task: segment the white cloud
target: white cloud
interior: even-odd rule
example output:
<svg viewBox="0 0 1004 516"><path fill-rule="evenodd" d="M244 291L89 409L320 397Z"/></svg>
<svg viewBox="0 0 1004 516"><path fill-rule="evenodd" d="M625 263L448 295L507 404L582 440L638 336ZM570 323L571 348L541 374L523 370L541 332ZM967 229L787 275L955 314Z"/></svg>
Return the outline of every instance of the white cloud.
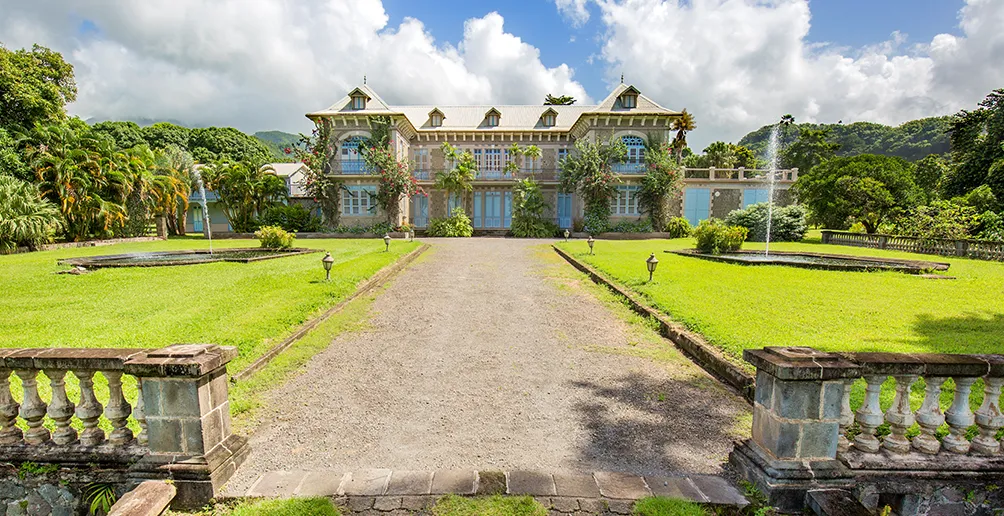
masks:
<svg viewBox="0 0 1004 516"><path fill-rule="evenodd" d="M0 0L0 41L13 48L39 43L61 51L74 66L80 94L69 110L84 117L115 118L168 118L201 125L234 125L245 130L275 129L302 130L310 126L302 114L328 106L368 75L368 83L390 103L540 103L547 92L590 99L567 65L548 68L541 63L539 50L504 31L503 18L495 12L466 21L463 40L456 46L437 42L418 19L406 19L397 27L388 27L388 18L380 0L40 0L27 4L18 0ZM98 28L97 34L78 34L77 26L86 19Z"/></svg>
<svg viewBox="0 0 1004 516"><path fill-rule="evenodd" d="M582 26L589 20L590 14L587 8L587 0L554 0L559 11L575 26Z"/></svg>
<svg viewBox="0 0 1004 516"><path fill-rule="evenodd" d="M607 32L601 58L607 62L607 82L615 83L621 72L644 93L673 109L687 108L696 115L698 126L690 141L697 150L716 139L735 141L748 131L775 121L781 114L792 113L798 121L836 122L869 121L896 124L916 118L950 113L962 108L971 108L993 89L1004 85L1004 37L1004 0L969 0L960 13L961 37L942 33L925 44L908 45L906 35L894 31L887 42L858 49L838 48L807 41L811 18L808 0L597 0Z"/></svg>

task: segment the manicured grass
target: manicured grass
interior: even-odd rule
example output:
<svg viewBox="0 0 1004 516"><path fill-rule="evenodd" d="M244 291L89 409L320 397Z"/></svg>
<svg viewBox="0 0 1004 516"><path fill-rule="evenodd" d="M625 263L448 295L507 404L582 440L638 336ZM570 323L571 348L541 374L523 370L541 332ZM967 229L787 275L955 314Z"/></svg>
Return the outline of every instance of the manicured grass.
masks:
<svg viewBox="0 0 1004 516"><path fill-rule="evenodd" d="M495 495L488 497L463 497L455 495L447 495L440 499L432 508L431 513L436 516L545 516L549 513L546 508L528 496L509 496Z"/></svg>
<svg viewBox="0 0 1004 516"><path fill-rule="evenodd" d="M637 501L634 510L634 514L640 516L708 516L710 513L697 504L689 501L664 497L648 497Z"/></svg>
<svg viewBox="0 0 1004 516"><path fill-rule="evenodd" d="M827 351L869 351L947 353L1001 353L1000 334L1004 324L1004 296L1000 296L1004 278L1004 264L1000 263L807 243L774 243L771 249L914 259L949 262L951 267L947 274L959 278L955 280L933 280L896 272L844 272L813 270L779 266L748 266L720 263L661 252L665 250L692 248L693 239L636 241L596 241L594 256L590 256L584 241L557 244L622 285L639 293L652 305L701 334L741 363L742 349L770 346L808 346ZM660 262L653 283L649 283L644 261L654 251ZM746 243L744 249L763 249L763 244Z"/></svg>
<svg viewBox="0 0 1004 516"><path fill-rule="evenodd" d="M134 252L208 248L208 242L201 238L183 238L162 242L151 242L0 256L0 340L0 347L161 347L176 343L211 343L238 347L239 357L229 365L231 372L241 370L275 343L290 334L295 327L352 293L360 282L421 244L398 241L392 243L390 252L384 252L384 243L379 239L357 240L341 239L296 241L298 246L331 251L334 261L331 282L325 282L320 253L247 263L217 263L168 267L100 269L81 276L52 274L67 267L55 264L61 258ZM252 247L258 244L252 240L216 240L215 248Z"/></svg>
<svg viewBox="0 0 1004 516"><path fill-rule="evenodd" d="M337 516L341 514L329 499L321 497L313 498L275 499L240 503L228 511L222 512L214 512L214 516Z"/></svg>

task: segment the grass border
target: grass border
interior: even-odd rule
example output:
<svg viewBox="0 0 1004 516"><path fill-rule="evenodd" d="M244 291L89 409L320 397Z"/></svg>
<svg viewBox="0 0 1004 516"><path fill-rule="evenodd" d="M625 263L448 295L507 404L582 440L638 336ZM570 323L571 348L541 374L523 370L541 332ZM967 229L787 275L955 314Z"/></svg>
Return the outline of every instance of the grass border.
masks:
<svg viewBox="0 0 1004 516"><path fill-rule="evenodd" d="M365 281L351 294L318 316L305 323L291 335L267 351L261 356L242 370L230 376L230 382L237 383L244 380L262 369L277 356L295 342L303 337L311 330L334 314L340 311L350 302L374 289L398 273L423 253L430 248L430 244L424 243L418 248L382 269Z"/></svg>
<svg viewBox="0 0 1004 516"><path fill-rule="evenodd" d="M605 286L628 301L628 305L639 315L650 318L658 323L661 334L672 342L690 359L717 378L737 389L748 403L752 404L755 387L755 380L753 376L729 360L720 350L708 343L704 337L687 329L683 325L669 319L661 312L650 307L625 289L605 277L597 271L552 244L552 249L574 267L584 273L596 283Z"/></svg>

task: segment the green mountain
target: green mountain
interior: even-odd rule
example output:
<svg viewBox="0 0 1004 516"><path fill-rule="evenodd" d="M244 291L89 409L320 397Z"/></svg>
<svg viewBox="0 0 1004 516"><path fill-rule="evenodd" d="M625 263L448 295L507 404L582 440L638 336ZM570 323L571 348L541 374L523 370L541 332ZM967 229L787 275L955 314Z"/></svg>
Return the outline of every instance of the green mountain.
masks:
<svg viewBox="0 0 1004 516"><path fill-rule="evenodd" d="M268 147L274 158L278 161L291 161L294 159L291 154L286 154L285 149L301 146L300 136L295 134L287 133L280 131L258 131L252 135Z"/></svg>
<svg viewBox="0 0 1004 516"><path fill-rule="evenodd" d="M949 140L950 116L942 116L910 121L895 127L869 122L859 122L848 124L815 124L807 123L791 125L783 138L787 144L794 141L803 127L816 130L827 128L831 130L829 141L841 144L837 156L849 156L863 154L875 154L901 157L910 161L916 161L930 154L944 154L949 152ZM765 155L770 133L772 126L765 126L746 135L739 141L739 145L747 146L758 156Z"/></svg>

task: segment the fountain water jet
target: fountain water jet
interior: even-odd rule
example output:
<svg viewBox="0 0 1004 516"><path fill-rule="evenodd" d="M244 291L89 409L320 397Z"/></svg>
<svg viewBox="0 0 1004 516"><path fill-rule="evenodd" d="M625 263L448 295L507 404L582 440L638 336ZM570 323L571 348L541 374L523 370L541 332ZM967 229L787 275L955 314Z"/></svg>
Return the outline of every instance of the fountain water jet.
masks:
<svg viewBox="0 0 1004 516"><path fill-rule="evenodd" d="M201 204L203 215L203 220L204 226L209 242L209 254L213 255L212 240L212 235L211 224L207 205L205 189L201 174L198 168L193 167L192 171L198 184L201 200Z"/></svg>
<svg viewBox="0 0 1004 516"><path fill-rule="evenodd" d="M775 124L772 128L767 149L768 173L767 180L769 185L768 192L768 211L766 231L766 236L765 255L769 255L770 240L771 236L772 222L773 202L778 170L778 166L780 143L780 124Z"/></svg>

